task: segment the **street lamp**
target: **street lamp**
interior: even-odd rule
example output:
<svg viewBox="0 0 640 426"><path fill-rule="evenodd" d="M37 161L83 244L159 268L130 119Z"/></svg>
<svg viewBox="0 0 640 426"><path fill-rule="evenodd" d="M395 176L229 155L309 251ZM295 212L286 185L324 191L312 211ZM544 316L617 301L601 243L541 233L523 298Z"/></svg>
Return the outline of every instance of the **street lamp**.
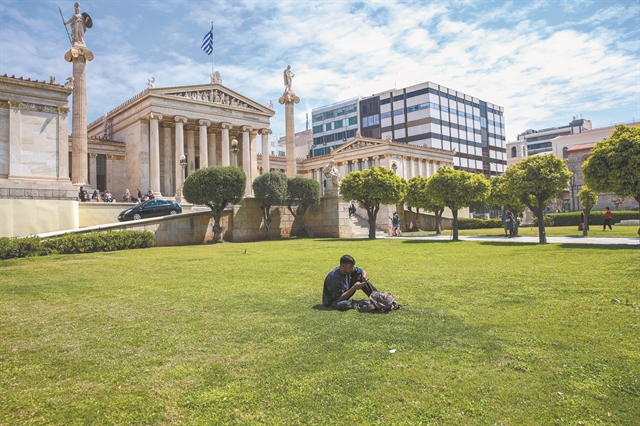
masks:
<svg viewBox="0 0 640 426"><path fill-rule="evenodd" d="M234 138L231 142L231 148L233 155L233 165L234 167L238 167L237 164L237 154L239 149L238 145L238 141L235 139Z"/></svg>
<svg viewBox="0 0 640 426"><path fill-rule="evenodd" d="M397 169L398 167L395 161L393 161L391 165L391 169L394 171L394 175L397 171Z"/></svg>
<svg viewBox="0 0 640 426"><path fill-rule="evenodd" d="M185 172L187 164L187 159L185 155L181 155L180 158L179 163L181 166L182 170L181 183L176 194L176 200L179 204L180 203L184 201L182 195L184 182L185 180Z"/></svg>

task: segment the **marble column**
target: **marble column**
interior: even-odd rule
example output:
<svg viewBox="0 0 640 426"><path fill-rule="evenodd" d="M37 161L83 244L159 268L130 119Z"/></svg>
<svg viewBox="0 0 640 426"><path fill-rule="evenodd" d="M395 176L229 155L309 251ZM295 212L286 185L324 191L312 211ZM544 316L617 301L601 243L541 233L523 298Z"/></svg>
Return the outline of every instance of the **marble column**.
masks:
<svg viewBox="0 0 640 426"><path fill-rule="evenodd" d="M378 164L379 156L373 156L372 158L371 165L372 167L376 166L380 166L380 164Z"/></svg>
<svg viewBox="0 0 640 426"><path fill-rule="evenodd" d="M279 103L285 105L285 127L286 133L285 137L286 143L286 174L288 178L296 177L297 173L295 150L295 132L294 109L294 104L299 103L300 98L296 96L294 92L290 90L286 90L279 99Z"/></svg>
<svg viewBox="0 0 640 426"><path fill-rule="evenodd" d="M88 184L94 189L97 189L97 167L96 162L97 154L95 153L90 153L89 156L90 157L89 162L89 169L90 175ZM85 164L87 159L85 155Z"/></svg>
<svg viewBox="0 0 640 426"><path fill-rule="evenodd" d="M175 116L174 121L176 122L175 129L175 151L176 149L175 158L175 196L177 202L182 202L182 193L181 189L184 179L182 166L180 164L180 159L184 154L184 126L187 122L187 118L182 116Z"/></svg>
<svg viewBox="0 0 640 426"><path fill-rule="evenodd" d="M171 136L172 130L171 126L167 124L163 124L163 165L164 173L163 177L164 189L164 195L174 195L174 190L172 187L172 151L172 141Z"/></svg>
<svg viewBox="0 0 640 426"><path fill-rule="evenodd" d="M361 159L362 165L362 169L365 170L369 168L368 163L368 157L367 159L366 157Z"/></svg>
<svg viewBox="0 0 640 426"><path fill-rule="evenodd" d="M242 136L242 168L246 175L246 195L253 195L252 188L251 163L250 138L250 134L253 130L253 128L249 126L241 126Z"/></svg>
<svg viewBox="0 0 640 426"><path fill-rule="evenodd" d="M221 166L230 166L230 146L229 131L232 127L231 123L224 122L219 125L222 131L221 152Z"/></svg>
<svg viewBox="0 0 640 426"><path fill-rule="evenodd" d="M199 127L199 157L200 159L199 164L199 168L205 168L209 166L208 141L207 132L207 128L211 125L211 121L202 119L198 121Z"/></svg>
<svg viewBox="0 0 640 426"><path fill-rule="evenodd" d="M110 190L114 189L113 188L112 185L113 163L113 155L111 154L106 154L106 188ZM113 194L116 199L118 198L119 194Z"/></svg>
<svg viewBox="0 0 640 426"><path fill-rule="evenodd" d="M217 136L215 131L211 131L208 135L208 162L209 166L217 166Z"/></svg>
<svg viewBox="0 0 640 426"><path fill-rule="evenodd" d="M94 59L94 54L85 46L75 45L64 55L66 62L73 62L73 84L72 107L72 185L85 185L87 182L87 122L86 99L86 63Z"/></svg>
<svg viewBox="0 0 640 426"><path fill-rule="evenodd" d="M187 155L187 167L186 176L192 173L195 169L195 128L190 126L186 130L185 135L186 133Z"/></svg>
<svg viewBox="0 0 640 426"><path fill-rule="evenodd" d="M153 191L156 198L162 197L160 190L160 157L159 134L159 121L164 117L160 114L151 112L148 116L150 125L149 166L149 186Z"/></svg>
<svg viewBox="0 0 640 426"><path fill-rule="evenodd" d="M270 171L269 144L269 136L272 132L271 129L265 129L267 128L259 130L262 137L262 168L264 174Z"/></svg>
<svg viewBox="0 0 640 426"><path fill-rule="evenodd" d="M251 132L250 137L250 161L252 181L256 178L259 174L257 163L257 132Z"/></svg>

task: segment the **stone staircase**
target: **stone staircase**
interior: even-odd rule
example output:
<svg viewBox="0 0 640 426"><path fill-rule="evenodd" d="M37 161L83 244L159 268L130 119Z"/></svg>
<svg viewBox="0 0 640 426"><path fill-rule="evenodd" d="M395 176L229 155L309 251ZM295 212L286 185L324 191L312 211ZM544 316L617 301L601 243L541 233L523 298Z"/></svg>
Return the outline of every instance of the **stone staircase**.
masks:
<svg viewBox="0 0 640 426"><path fill-rule="evenodd" d="M367 219L362 218L357 215L354 215L350 217L354 238L369 238L369 225ZM379 229L376 229L376 238L383 238L388 236L387 233Z"/></svg>

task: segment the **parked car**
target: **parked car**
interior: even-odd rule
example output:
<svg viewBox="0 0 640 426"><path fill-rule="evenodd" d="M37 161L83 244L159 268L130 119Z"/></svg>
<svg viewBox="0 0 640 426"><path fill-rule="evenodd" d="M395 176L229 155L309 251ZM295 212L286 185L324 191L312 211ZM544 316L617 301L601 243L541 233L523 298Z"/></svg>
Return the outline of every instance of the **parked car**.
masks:
<svg viewBox="0 0 640 426"><path fill-rule="evenodd" d="M138 220L146 218L177 214L182 213L182 208L177 202L169 200L155 199L143 202L121 212L118 217L118 221Z"/></svg>

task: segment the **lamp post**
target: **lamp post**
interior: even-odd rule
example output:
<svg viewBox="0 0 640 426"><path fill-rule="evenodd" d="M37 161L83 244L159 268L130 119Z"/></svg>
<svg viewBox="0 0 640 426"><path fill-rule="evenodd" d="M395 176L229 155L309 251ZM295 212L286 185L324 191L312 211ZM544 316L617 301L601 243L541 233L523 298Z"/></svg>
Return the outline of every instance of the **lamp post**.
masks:
<svg viewBox="0 0 640 426"><path fill-rule="evenodd" d="M182 172L181 181L180 185L176 194L176 201L179 203L184 202L183 195L182 196L183 190L184 182L186 178L185 175L185 171L187 164L187 159L185 155L181 155L180 158L179 163L181 166Z"/></svg>
<svg viewBox="0 0 640 426"><path fill-rule="evenodd" d="M231 142L231 148L233 155L233 165L234 167L238 167L237 162L237 154L239 149L238 142L235 138Z"/></svg>

